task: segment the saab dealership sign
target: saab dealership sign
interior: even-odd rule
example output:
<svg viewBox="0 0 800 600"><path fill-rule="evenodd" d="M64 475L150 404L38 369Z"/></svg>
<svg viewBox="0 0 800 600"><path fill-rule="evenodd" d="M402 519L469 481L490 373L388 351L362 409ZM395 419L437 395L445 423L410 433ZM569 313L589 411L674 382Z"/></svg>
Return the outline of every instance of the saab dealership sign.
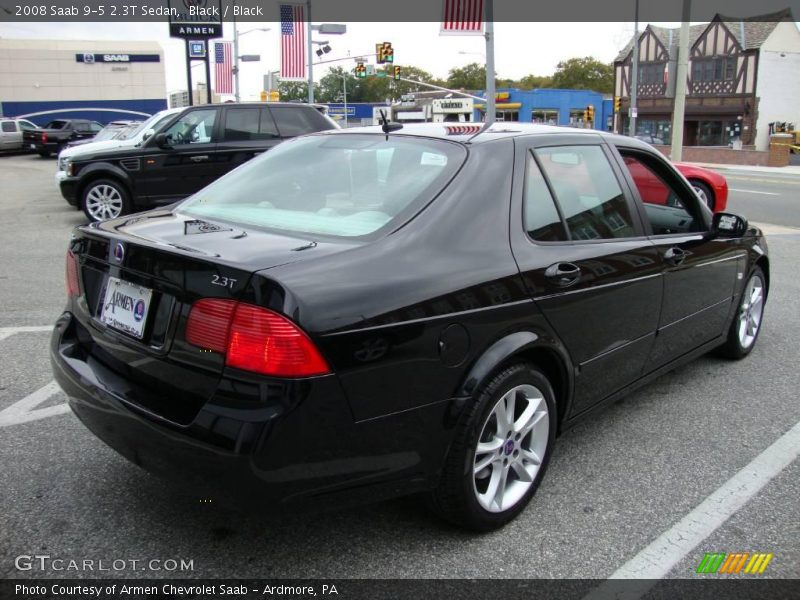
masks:
<svg viewBox="0 0 800 600"><path fill-rule="evenodd" d="M169 0L170 15L169 24L171 37L187 39L208 39L223 37L221 0Z"/></svg>
<svg viewBox="0 0 800 600"><path fill-rule="evenodd" d="M102 54L84 53L82 54L76 54L76 61L86 64L105 63L122 63L145 62L160 62L160 55L156 54L132 54L116 53Z"/></svg>

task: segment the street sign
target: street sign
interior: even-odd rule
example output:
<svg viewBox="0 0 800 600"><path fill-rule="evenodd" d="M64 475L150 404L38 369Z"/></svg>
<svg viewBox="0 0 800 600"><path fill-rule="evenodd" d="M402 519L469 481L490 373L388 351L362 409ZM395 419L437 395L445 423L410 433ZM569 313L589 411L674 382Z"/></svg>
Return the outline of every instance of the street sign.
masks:
<svg viewBox="0 0 800 600"><path fill-rule="evenodd" d="M366 75L369 76L374 76L376 73L375 65L367 64L366 66L365 64L366 70Z"/></svg>
<svg viewBox="0 0 800 600"><path fill-rule="evenodd" d="M185 39L210 39L223 37L222 14L221 0L205 0L198 2L183 0L168 0L170 36Z"/></svg>
<svg viewBox="0 0 800 600"><path fill-rule="evenodd" d="M242 62L257 62L261 60L261 59L260 55L243 55L239 57Z"/></svg>
<svg viewBox="0 0 800 600"><path fill-rule="evenodd" d="M629 108L629 117L632 118L637 118L638 116L638 110L636 107L633 107Z"/></svg>

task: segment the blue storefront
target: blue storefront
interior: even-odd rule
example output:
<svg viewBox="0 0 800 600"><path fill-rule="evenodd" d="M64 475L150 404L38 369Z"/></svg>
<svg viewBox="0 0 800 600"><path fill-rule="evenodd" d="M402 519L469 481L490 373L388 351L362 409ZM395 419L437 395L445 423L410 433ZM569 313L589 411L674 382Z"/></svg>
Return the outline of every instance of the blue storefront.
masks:
<svg viewBox="0 0 800 600"><path fill-rule="evenodd" d="M366 124L371 122L373 118L373 108L379 106L385 108L389 112L389 107L382 103L365 103L348 103L346 112L348 125L352 126ZM343 103L327 103L329 116L344 126L345 106Z"/></svg>
<svg viewBox="0 0 800 600"><path fill-rule="evenodd" d="M514 88L498 89L496 99L497 121L508 121L531 122L555 125L583 127L585 109L591 105L594 109L594 117L593 128L605 131L611 130L613 123L613 101L602 94L590 90L550 89L521 90ZM476 100L475 121L484 121L485 105ZM479 92L478 96L485 96L484 92Z"/></svg>

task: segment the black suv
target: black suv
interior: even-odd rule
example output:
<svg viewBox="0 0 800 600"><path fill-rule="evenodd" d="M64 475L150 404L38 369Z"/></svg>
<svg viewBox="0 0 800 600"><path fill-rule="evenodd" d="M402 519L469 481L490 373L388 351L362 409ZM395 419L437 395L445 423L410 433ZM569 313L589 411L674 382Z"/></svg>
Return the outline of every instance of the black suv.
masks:
<svg viewBox="0 0 800 600"><path fill-rule="evenodd" d="M61 193L68 203L84 211L90 221L101 221L140 210L171 203L189 196L238 166L286 139L313 132L338 128L337 124L321 112L321 107L305 104L283 103L229 103L190 107L178 115L159 132L136 147L108 149L77 157L66 165L66 177L60 183Z"/></svg>

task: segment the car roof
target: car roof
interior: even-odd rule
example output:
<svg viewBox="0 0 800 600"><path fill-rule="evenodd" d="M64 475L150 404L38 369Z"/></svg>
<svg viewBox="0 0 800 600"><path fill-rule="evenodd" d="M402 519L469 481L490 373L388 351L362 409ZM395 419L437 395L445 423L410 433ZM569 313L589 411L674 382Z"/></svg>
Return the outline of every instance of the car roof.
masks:
<svg viewBox="0 0 800 600"><path fill-rule="evenodd" d="M403 124L402 128L390 132L389 135L412 136L435 138L466 144L484 143L499 139L535 135L576 135L599 136L611 142L646 149L651 147L647 144L634 138L591 129L584 129L562 126L556 126L514 122L495 122L487 128L485 123L423 123ZM354 133L385 134L380 126L367 126L320 132L326 135L343 135Z"/></svg>

